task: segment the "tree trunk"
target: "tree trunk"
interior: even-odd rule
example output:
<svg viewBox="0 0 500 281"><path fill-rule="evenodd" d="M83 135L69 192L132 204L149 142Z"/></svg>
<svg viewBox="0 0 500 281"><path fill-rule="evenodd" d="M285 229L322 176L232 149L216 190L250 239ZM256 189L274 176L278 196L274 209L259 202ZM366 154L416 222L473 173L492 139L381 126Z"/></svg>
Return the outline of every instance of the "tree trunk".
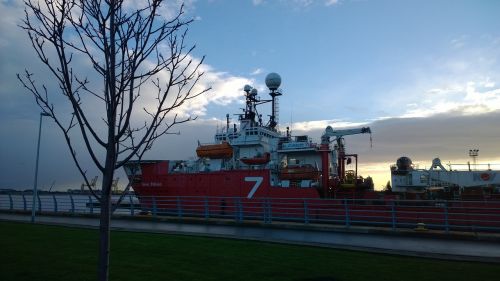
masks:
<svg viewBox="0 0 500 281"><path fill-rule="evenodd" d="M110 243L110 231L111 209L111 189L113 176L112 172L111 175L104 174L103 179L102 186L101 209L100 217L99 238L99 246L98 269L98 280L103 281L107 281L109 277L109 265Z"/></svg>
<svg viewBox="0 0 500 281"><path fill-rule="evenodd" d="M115 16L116 2L111 0L110 5L110 17L109 50L105 47L105 57L107 62L107 75L105 78L105 86L107 91L108 103L107 110L108 132L108 140L106 150L106 160L103 173L101 203L100 228L100 239L98 280L103 281L108 281L109 277L110 236L111 204L111 195L112 183L117 159L115 138L116 136L115 128L116 124L116 80L115 69L116 65L115 58Z"/></svg>

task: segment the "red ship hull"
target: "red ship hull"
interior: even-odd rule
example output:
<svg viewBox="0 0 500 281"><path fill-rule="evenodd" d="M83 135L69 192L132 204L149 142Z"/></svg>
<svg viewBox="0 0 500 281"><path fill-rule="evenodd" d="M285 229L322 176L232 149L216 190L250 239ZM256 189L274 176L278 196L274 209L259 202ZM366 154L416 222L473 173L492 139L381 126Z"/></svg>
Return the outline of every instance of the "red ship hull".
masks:
<svg viewBox="0 0 500 281"><path fill-rule="evenodd" d="M142 173L140 181L132 186L138 196L197 196L220 197L263 198L321 198L316 188L285 187L271 186L270 181L270 170L266 169L256 170L239 170L202 172L198 173L167 173L168 161L159 161L155 163L142 163L141 166Z"/></svg>
<svg viewBox="0 0 500 281"><path fill-rule="evenodd" d="M397 200L395 196L376 192L340 192L335 194L335 199L323 199L318 188L286 187L272 186L270 169L217 171L193 173L166 173L169 161L141 162L141 175L135 177L133 188L142 205L143 210L174 216L207 216L225 218L239 216L256 219L273 218L280 220L293 221L297 220L322 222L370 224L415 226L424 221L431 228L433 224L443 226L446 220L446 228L454 229L475 228L496 229L500 227L500 201L449 201L444 205L444 201L422 200Z"/></svg>

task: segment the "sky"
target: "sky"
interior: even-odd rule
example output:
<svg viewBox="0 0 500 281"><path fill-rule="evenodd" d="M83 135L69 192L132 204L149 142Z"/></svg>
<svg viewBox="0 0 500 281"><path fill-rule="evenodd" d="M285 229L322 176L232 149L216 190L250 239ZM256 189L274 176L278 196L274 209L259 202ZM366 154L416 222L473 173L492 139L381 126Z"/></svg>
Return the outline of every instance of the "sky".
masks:
<svg viewBox="0 0 500 281"><path fill-rule="evenodd" d="M196 141L209 142L218 126L224 122L226 113L238 113L242 105L242 88L246 83L256 87L263 98L267 95L263 78L270 72L278 72L282 78L279 118L281 127L290 126L296 135L309 134L317 140L327 125L337 128L371 126L373 144L366 135L346 136L347 152L359 154L360 174L374 177L376 188L382 188L390 178L389 168L401 155L409 156L420 168L429 167L433 158L440 157L443 163L467 163L469 149L479 149L478 163L500 163L500 5L500 1L479 1L441 0L431 1L309 0L187 0L185 17L195 19L188 31L188 44L197 44L192 56L196 61L206 56L203 67L205 74L199 87L213 87L209 93L189 103L182 109L182 113L197 116L197 120L175 128L181 135L171 135L159 140L145 159L183 159L195 156ZM38 81L50 84L52 78L38 61L25 32L18 27L23 16L23 1L0 0L0 172L0 188L30 189L33 184L39 116L40 111L33 98L16 79L16 74L28 69L35 74ZM70 157L61 134L50 119L44 118L41 143L39 186L43 189L79 188L82 181ZM79 154L90 175L98 175L83 151ZM171 1L165 12L178 7L179 1ZM82 63L80 70L85 71L86 64Z"/></svg>

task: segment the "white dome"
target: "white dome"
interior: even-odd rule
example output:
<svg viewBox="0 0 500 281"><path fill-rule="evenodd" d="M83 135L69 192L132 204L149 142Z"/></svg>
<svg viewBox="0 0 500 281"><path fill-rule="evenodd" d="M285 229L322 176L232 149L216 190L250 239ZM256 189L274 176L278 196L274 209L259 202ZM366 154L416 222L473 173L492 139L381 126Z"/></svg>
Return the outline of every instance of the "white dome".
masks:
<svg viewBox="0 0 500 281"><path fill-rule="evenodd" d="M275 73L270 73L266 76L265 80L266 86L271 90L277 90L281 84L281 78L279 74Z"/></svg>
<svg viewBox="0 0 500 281"><path fill-rule="evenodd" d="M247 93L251 91L252 87L251 86L247 84L247 85L244 86L244 91L247 92Z"/></svg>

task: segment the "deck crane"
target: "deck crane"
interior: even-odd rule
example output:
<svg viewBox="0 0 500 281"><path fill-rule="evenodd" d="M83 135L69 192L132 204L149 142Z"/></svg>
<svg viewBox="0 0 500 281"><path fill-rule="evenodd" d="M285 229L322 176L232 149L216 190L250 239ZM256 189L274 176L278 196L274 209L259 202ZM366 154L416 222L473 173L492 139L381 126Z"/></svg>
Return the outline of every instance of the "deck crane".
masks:
<svg viewBox="0 0 500 281"><path fill-rule="evenodd" d="M335 141L336 144L332 154L332 163L336 157L338 159L337 165L334 164L337 174L339 182L344 184L345 180L345 164L346 156L354 156L356 159L356 171L357 169L357 154L347 155L345 154L344 137L348 135L365 134L370 134L370 144L371 142L371 129L368 127L350 129L334 130L331 126L327 126L321 138L322 164L323 169L322 176L322 183L326 197L329 193L329 169L330 163L329 159L330 147L330 143ZM357 171L355 177L357 179Z"/></svg>

